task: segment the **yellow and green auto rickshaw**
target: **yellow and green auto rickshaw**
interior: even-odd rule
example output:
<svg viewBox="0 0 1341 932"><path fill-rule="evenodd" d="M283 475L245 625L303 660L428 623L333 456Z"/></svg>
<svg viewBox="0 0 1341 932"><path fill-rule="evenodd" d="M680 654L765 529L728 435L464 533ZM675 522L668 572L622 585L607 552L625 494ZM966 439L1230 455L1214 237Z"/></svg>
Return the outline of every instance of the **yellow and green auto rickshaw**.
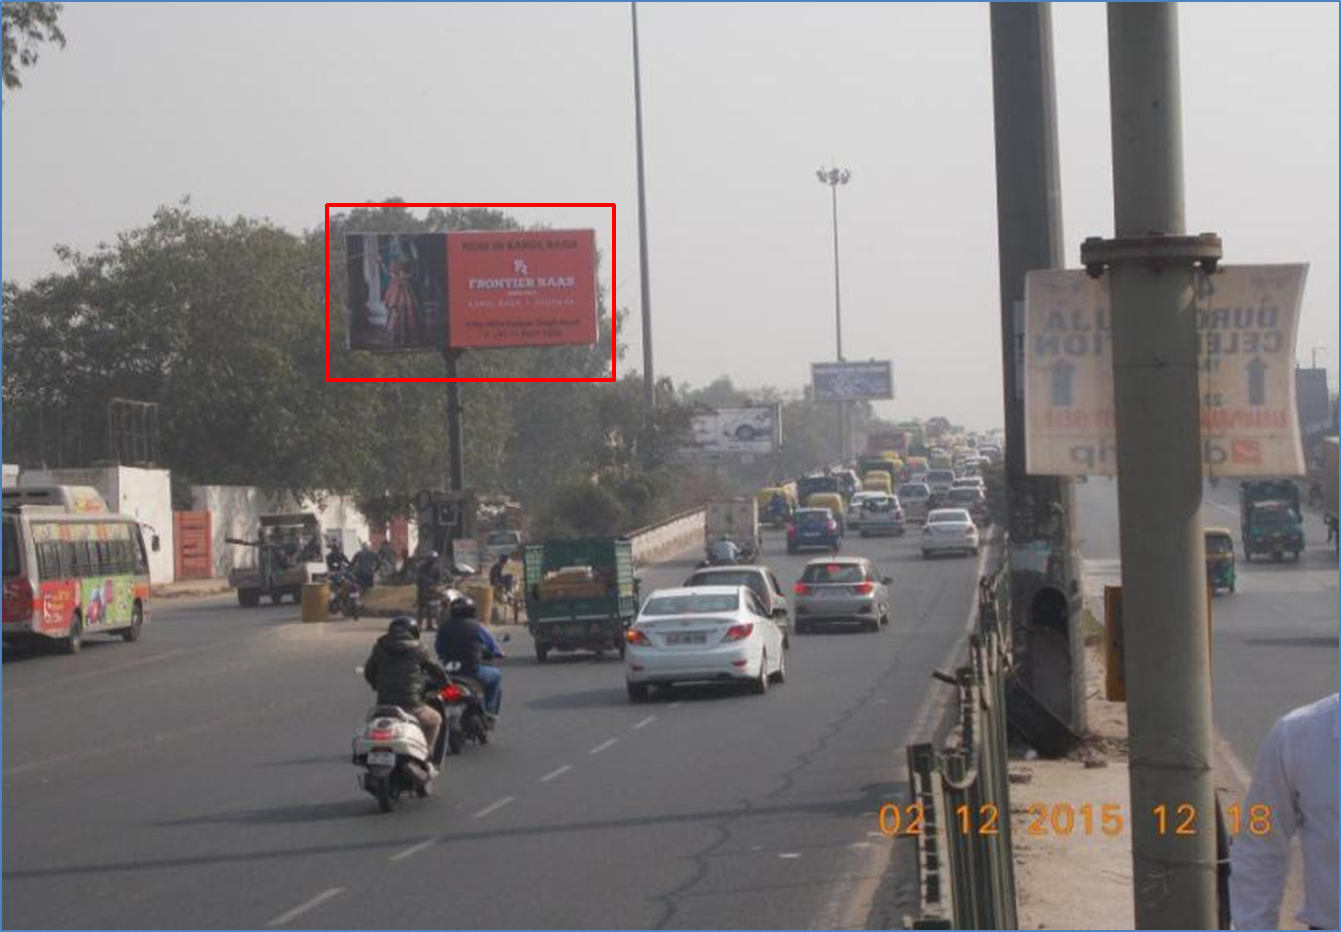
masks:
<svg viewBox="0 0 1341 932"><path fill-rule="evenodd" d="M1223 589L1231 593L1235 592L1236 578L1234 546L1233 537L1230 530L1223 528L1206 528L1204 532L1206 569L1208 585L1214 594Z"/></svg>

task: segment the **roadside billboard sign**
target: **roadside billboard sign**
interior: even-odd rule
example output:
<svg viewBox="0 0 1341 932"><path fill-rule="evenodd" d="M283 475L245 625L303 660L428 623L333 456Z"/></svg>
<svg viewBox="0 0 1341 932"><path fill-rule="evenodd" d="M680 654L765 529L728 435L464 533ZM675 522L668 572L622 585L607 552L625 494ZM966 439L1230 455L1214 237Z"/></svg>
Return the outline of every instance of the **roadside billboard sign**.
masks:
<svg viewBox="0 0 1341 932"><path fill-rule="evenodd" d="M446 275L446 234L406 234L354 233L346 235L347 286L347 345L348 349L384 352L441 350L445 337Z"/></svg>
<svg viewBox="0 0 1341 932"><path fill-rule="evenodd" d="M1305 437L1315 437L1325 433L1331 426L1331 404L1326 370L1322 368L1298 368L1296 372L1296 388L1300 428Z"/></svg>
<svg viewBox="0 0 1341 932"><path fill-rule="evenodd" d="M865 362L812 363L812 389L813 401L848 401L890 399L894 398L891 361L872 361Z"/></svg>
<svg viewBox="0 0 1341 932"><path fill-rule="evenodd" d="M1213 276L1197 272L1193 296L1197 330L1197 361L1202 399L1201 430L1203 471L1216 476L1298 475L1303 473L1294 369L1296 332L1307 265L1222 266ZM1025 342L1026 470L1035 475L1117 475L1111 347L1111 303L1108 277L1090 278L1084 270L1043 270L1026 275Z"/></svg>
<svg viewBox="0 0 1341 932"><path fill-rule="evenodd" d="M447 236L447 272L450 314L447 345L453 349L595 344L597 336L597 261L594 230L455 232Z"/></svg>
<svg viewBox="0 0 1341 932"><path fill-rule="evenodd" d="M692 422L692 444L695 451L701 454L768 454L777 451L781 438L781 418L780 405L768 404L726 408L721 408L714 412L695 416Z"/></svg>

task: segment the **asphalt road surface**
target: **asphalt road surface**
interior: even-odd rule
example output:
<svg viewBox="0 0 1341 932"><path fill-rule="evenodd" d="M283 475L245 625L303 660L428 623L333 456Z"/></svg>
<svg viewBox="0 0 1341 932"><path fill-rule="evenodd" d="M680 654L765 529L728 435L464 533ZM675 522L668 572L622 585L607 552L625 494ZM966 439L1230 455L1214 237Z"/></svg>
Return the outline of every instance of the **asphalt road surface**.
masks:
<svg viewBox="0 0 1341 932"><path fill-rule="evenodd" d="M1241 764L1250 770L1263 737L1276 719L1291 709L1336 692L1338 679L1338 560L1319 513L1305 509L1305 550L1298 565L1289 560L1276 564L1261 556L1245 562L1241 550L1237 482L1223 481L1218 488L1204 487L1203 525L1230 528L1235 538L1238 577L1235 594L1219 593L1213 601L1213 705L1216 727ZM1076 486L1077 530L1083 555L1104 574L1116 575L1120 569L1118 538L1117 484L1102 478Z"/></svg>
<svg viewBox="0 0 1341 932"><path fill-rule="evenodd" d="M893 623L880 634L835 632L793 638L786 682L760 697L704 686L635 707L627 701L620 660L570 656L538 666L525 630L515 628L505 669L503 715L494 743L450 760L431 800L408 800L387 816L356 785L348 744L371 699L356 671L384 621L299 624L294 606L239 609L230 597L156 602L153 621L139 644L88 641L80 657L6 651L3 673L4 921L9 927L633 927L778 927L897 926L911 896L911 847L878 834L878 807L905 798L904 744L930 736L951 697L928 673L951 664L963 641L974 593L975 559L920 559L915 535L847 543L845 552L872 556L893 579ZM681 583L693 567L689 558L643 570L644 592ZM780 535L769 534L765 559L789 588L807 558L784 556Z"/></svg>

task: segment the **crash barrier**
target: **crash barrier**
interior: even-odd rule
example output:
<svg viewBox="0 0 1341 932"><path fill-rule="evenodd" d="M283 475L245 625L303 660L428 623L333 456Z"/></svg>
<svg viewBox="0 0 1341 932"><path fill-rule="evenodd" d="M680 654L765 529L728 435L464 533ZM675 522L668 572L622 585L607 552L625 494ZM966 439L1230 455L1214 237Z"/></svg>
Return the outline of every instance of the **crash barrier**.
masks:
<svg viewBox="0 0 1341 932"><path fill-rule="evenodd" d="M917 863L921 896L920 915L913 919L912 928L1016 929L1017 921L1007 758L1006 681L1010 665L1008 611L1009 586L1003 569L979 580L977 625L969 640L969 660L952 674L936 673L937 678L957 688L956 726L945 746L939 749L928 742L907 747L910 801L920 819Z"/></svg>
<svg viewBox="0 0 1341 932"><path fill-rule="evenodd" d="M680 551L695 543L701 543L703 537L706 511L702 508L697 508L673 516L660 522L631 532L628 537L632 544L632 553L635 566L641 566Z"/></svg>
<svg viewBox="0 0 1341 932"><path fill-rule="evenodd" d="M642 566L678 552L695 543L702 543L706 517L706 508L697 508L683 512L651 525L630 532L626 535L631 542L635 566ZM779 480L778 486L794 485L796 479ZM840 464L831 464L827 469L838 469Z"/></svg>

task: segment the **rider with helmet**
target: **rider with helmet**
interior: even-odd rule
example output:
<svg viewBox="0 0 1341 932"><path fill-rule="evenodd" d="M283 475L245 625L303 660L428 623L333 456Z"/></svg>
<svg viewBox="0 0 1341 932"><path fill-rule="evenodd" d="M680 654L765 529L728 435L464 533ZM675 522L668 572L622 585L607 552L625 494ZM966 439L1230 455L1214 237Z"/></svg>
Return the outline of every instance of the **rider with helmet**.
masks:
<svg viewBox="0 0 1341 932"><path fill-rule="evenodd" d="M499 714L501 699L501 670L482 661L505 657L499 644L489 631L478 621L476 603L464 594L452 602L448 611L448 617L440 626L435 639L435 651L444 665L454 662L459 664L458 674L478 681L484 689L484 704L486 713L495 717Z"/></svg>
<svg viewBox="0 0 1341 932"><path fill-rule="evenodd" d="M378 639L364 667L365 680L376 691L378 704L398 706L416 717L422 728L431 753L443 723L439 712L424 701L426 689L440 689L447 684L446 672L421 641L419 625L407 615L400 615L391 621L386 633Z"/></svg>

